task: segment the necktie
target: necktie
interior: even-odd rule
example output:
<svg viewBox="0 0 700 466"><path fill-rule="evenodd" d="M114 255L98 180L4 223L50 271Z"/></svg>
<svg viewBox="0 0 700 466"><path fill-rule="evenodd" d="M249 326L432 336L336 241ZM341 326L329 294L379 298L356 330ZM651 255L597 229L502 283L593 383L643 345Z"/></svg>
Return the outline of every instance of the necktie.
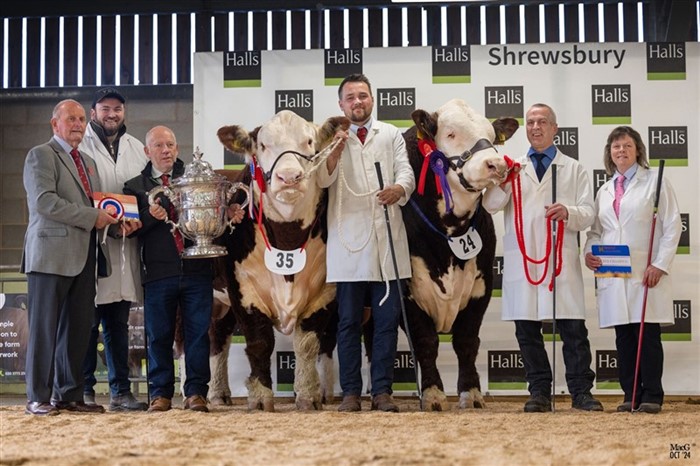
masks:
<svg viewBox="0 0 700 466"><path fill-rule="evenodd" d="M184 241L182 236L179 230L175 229L173 233L174 240L179 254L183 253L184 247ZM177 224L178 219L178 215L172 202L169 202L167 210L169 219ZM161 176L162 185L166 187L170 185L169 180L169 175L163 173Z"/></svg>
<svg viewBox="0 0 700 466"><path fill-rule="evenodd" d="M536 153L532 156L537 160L537 164L535 168L536 174L539 180L541 181L546 171L546 167L544 165L543 160L545 156L545 154L541 153Z"/></svg>
<svg viewBox="0 0 700 466"><path fill-rule="evenodd" d="M364 144L366 136L368 131L366 127L362 126L364 127L359 127L357 130L357 136L361 143Z"/></svg>
<svg viewBox="0 0 700 466"><path fill-rule="evenodd" d="M619 219L620 204L624 193L624 183L625 179L624 175L621 175L616 178L615 187L615 195L613 203L613 208L616 215Z"/></svg>
<svg viewBox="0 0 700 466"><path fill-rule="evenodd" d="M92 193L89 181L81 158L79 153L77 149L73 149L70 153L76 166L80 179L86 194L90 198L92 198Z"/></svg>

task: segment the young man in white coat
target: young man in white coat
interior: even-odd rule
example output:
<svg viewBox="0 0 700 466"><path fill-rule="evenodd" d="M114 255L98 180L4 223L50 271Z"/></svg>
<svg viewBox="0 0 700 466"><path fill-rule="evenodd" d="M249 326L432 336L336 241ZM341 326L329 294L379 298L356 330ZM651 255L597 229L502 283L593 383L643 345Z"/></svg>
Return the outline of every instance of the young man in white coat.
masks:
<svg viewBox="0 0 700 466"><path fill-rule="evenodd" d="M142 292L140 276L140 259L138 253L138 240L134 238L115 238L107 237L106 242L112 261L113 273L108 277L99 279L98 283L94 324L92 328L90 342L84 365L85 384L84 389L84 399L86 403L94 403L96 379L94 375L97 363L97 346L100 323L103 334L110 392L109 409L113 411L145 411L148 405L139 401L132 395L129 378L129 315L132 303L142 302ZM126 181L140 174L148 161L143 144L137 139L126 132L125 119L125 97L115 88L104 88L97 91L94 97L85 135L79 149L88 154L96 163L103 192L121 194ZM140 227L140 222L135 222L134 227Z"/></svg>
<svg viewBox="0 0 700 466"><path fill-rule="evenodd" d="M650 227L653 219L658 173L650 171L645 146L637 130L627 126L619 126L610 133L604 150L604 162L607 173L612 177L598 191L595 204L596 219L587 236L585 262L587 267L594 271L602 265L601 258L591 253L593 244L628 245L630 252L632 274L629 278L615 277L598 278L596 287L600 328L615 327L619 377L625 400L617 410L631 412L644 291L648 287L639 375L634 409L652 414L660 412L664 395L662 384L663 362L663 349L661 339L661 326L674 324L672 288L669 274L682 230L680 214L674 191L668 180L664 178L661 185L651 260L648 266ZM622 184L622 196L616 198L615 186Z"/></svg>
<svg viewBox="0 0 700 466"><path fill-rule="evenodd" d="M345 78L339 87L339 106L351 123L349 131L338 133L339 145L319 171L319 186L329 188L327 259L327 281L336 283L339 316L338 337L339 378L344 397L338 411L352 412L361 411L362 317L366 297L371 301L374 326L371 372L372 410L396 412L398 408L391 397L400 312L399 289L401 280L412 277L407 238L400 207L408 201L415 187L415 181L401 133L395 126L372 119L373 99L370 82L364 75L356 74ZM396 278L389 249L388 231L385 220L384 205L389 209L392 235L400 276ZM381 190L374 162L380 162L384 186Z"/></svg>
<svg viewBox="0 0 700 466"><path fill-rule="evenodd" d="M561 257L556 257L562 272L556 277L556 325L563 343L562 349L566 370L565 374L573 408L591 411L603 411L602 404L591 395L595 374L591 368L592 359L585 319L584 292L577 237L578 233L592 225L594 218L593 199L589 178L585 170L578 162L559 151L553 143L558 129L555 112L547 105L538 103L530 107L526 114L526 133L531 146L526 156L519 160L524 168L520 172L522 206L514 205L511 185L507 184L487 190L482 204L491 214L504 209L505 235L503 239L504 257L502 313L502 320L513 320L526 374L530 396L524 407L525 412L551 412L552 373L542 334L542 321L551 321L553 317L553 297L549 287L551 279L553 256L544 262L550 262L546 277L544 264L524 264L524 254L534 259L541 259L554 249L548 240L548 225L553 221L563 221L564 235L558 229L557 237L563 238ZM552 203L552 164L557 165L557 189L556 202ZM515 217L519 207L522 207L522 231L516 228ZM525 251L520 248L518 238L522 234Z"/></svg>

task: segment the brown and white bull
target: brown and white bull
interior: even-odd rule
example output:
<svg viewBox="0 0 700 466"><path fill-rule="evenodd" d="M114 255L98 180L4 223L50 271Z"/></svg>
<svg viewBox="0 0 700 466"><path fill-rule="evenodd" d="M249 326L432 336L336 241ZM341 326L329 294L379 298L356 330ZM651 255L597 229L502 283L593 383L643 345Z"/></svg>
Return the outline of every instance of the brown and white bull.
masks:
<svg viewBox="0 0 700 466"><path fill-rule="evenodd" d="M402 211L408 237L412 268L412 274L405 301L409 332L421 373L422 409L440 411L449 407L436 363L440 333L451 333L453 346L458 359L458 378L459 408L485 407L475 363L480 343L479 332L490 299L493 283L492 267L495 253L496 239L492 218L480 205L483 190L502 183L507 175L507 164L492 145L505 142L518 129L518 122L512 118L502 118L491 123L461 100L456 99L448 102L432 114L418 109L411 114L416 125L404 133L409 159L416 177L418 188ZM434 171L424 164L433 165Z"/></svg>
<svg viewBox="0 0 700 466"><path fill-rule="evenodd" d="M335 286L326 282L326 192L317 186L315 171L321 159L319 141L329 141L338 126L349 125L343 117L330 119L320 128L289 111L281 111L260 127L249 133L239 126L222 127L218 132L219 140L232 152L246 155L247 169L241 172L239 181L252 185L253 217L249 216L229 235L223 237L229 254L223 258L231 307L246 340L246 353L252 370L246 382L249 409L274 410L271 374L271 361L274 345L274 330L292 336L296 361L294 388L297 408L303 410L320 409L323 398L332 398L333 389L332 360L326 356L321 359L322 373L320 378L316 365L327 323L335 310Z"/></svg>

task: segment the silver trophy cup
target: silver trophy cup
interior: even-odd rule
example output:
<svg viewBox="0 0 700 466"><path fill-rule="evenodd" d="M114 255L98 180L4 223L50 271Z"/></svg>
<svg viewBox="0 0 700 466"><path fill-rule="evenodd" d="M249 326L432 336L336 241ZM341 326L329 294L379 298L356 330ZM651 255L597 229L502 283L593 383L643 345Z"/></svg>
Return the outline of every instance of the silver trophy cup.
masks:
<svg viewBox="0 0 700 466"><path fill-rule="evenodd" d="M202 258L222 256L228 254L225 247L213 244L213 240L222 235L227 227L232 231L235 227L233 221L229 221L226 216L227 207L235 192L242 189L245 193L245 200L241 205L244 209L249 202L250 194L247 186L242 183L233 183L221 175L215 173L208 162L201 160L203 154L198 149L193 153L194 160L186 166L184 175L172 181L171 186L159 186L148 192L149 205L157 204L156 196L162 193L173 203L178 215L177 223L168 218L166 220L172 227L173 234L178 229L184 237L194 241L194 245L185 249L182 254L182 258Z"/></svg>

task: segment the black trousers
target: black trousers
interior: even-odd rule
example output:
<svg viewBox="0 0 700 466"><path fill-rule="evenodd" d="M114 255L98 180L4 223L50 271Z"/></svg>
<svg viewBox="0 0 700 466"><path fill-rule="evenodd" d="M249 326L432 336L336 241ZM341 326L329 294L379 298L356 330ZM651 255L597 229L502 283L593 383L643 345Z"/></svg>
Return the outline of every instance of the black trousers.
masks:
<svg viewBox="0 0 700 466"><path fill-rule="evenodd" d="M35 272L27 273L28 291L28 313L29 337L27 345L26 378L27 400L34 402L48 402L52 399L71 402L83 400L83 387L84 383L82 367L86 354L94 317L96 286L95 270L96 264L94 234L92 234L87 262L79 275L71 277Z"/></svg>
<svg viewBox="0 0 700 466"><path fill-rule="evenodd" d="M591 368L592 359L587 329L584 320L574 319L557 319L556 324L563 343L562 350L566 370L565 375L569 392L573 395L585 393L590 393L596 375ZM545 348L542 333L542 321L515 320L516 336L518 341L525 369L528 388L531 394L539 394L547 396L551 395L552 377L552 371Z"/></svg>
<svg viewBox="0 0 700 466"><path fill-rule="evenodd" d="M636 396L635 404L644 403L653 403L662 404L664 395L662 386L663 362L663 349L661 341L661 329L659 323L645 323L644 327ZM618 371L621 388L624 392L624 398L625 402L631 402L634 388L634 379L640 327L639 323L615 326Z"/></svg>

